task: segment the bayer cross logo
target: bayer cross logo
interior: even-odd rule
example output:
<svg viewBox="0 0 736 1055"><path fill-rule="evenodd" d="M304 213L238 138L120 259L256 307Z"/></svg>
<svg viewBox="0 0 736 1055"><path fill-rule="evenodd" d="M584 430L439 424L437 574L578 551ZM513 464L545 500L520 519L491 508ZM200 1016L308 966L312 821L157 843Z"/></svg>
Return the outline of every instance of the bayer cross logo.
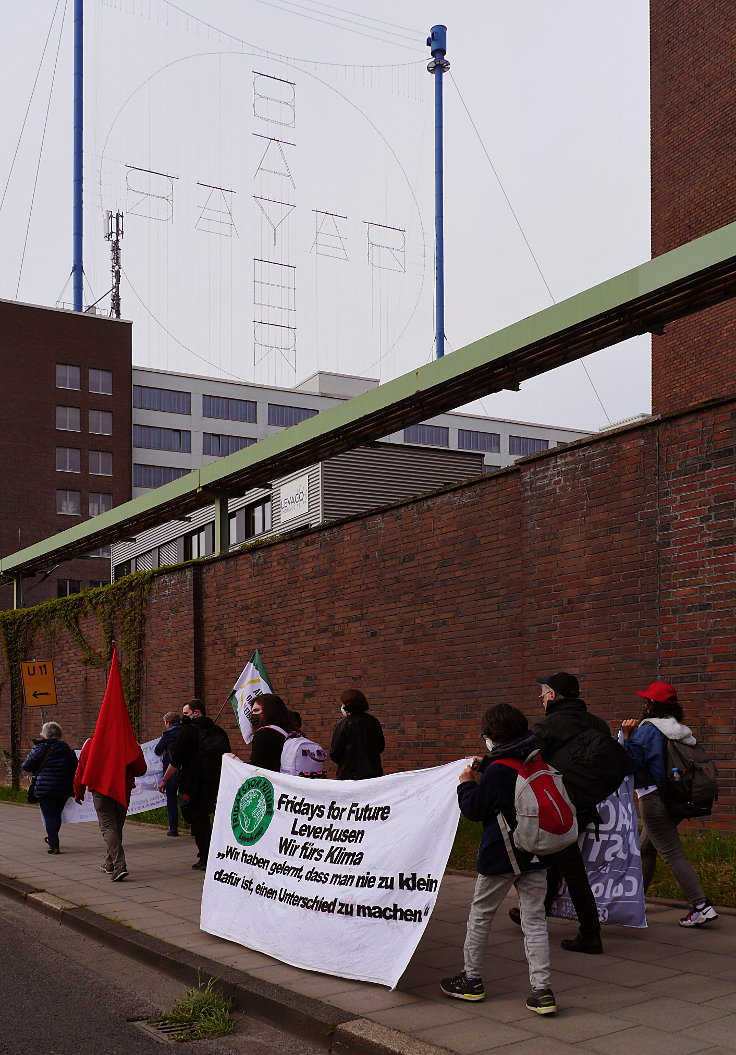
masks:
<svg viewBox="0 0 736 1055"><path fill-rule="evenodd" d="M234 836L241 845L249 846L254 844L264 835L270 824L274 811L274 793L272 784L267 778L259 776L247 780L239 789L235 796L231 813L231 824Z"/></svg>

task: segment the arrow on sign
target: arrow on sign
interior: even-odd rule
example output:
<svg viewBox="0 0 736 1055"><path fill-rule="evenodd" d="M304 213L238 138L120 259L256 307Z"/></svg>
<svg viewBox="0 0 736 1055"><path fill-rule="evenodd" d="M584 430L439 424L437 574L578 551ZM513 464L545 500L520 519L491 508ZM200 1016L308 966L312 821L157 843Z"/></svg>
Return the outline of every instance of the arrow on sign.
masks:
<svg viewBox="0 0 736 1055"><path fill-rule="evenodd" d="M36 698L40 696L46 696L50 694L47 692L40 692L36 690L34 690L32 694L34 698Z"/></svg>

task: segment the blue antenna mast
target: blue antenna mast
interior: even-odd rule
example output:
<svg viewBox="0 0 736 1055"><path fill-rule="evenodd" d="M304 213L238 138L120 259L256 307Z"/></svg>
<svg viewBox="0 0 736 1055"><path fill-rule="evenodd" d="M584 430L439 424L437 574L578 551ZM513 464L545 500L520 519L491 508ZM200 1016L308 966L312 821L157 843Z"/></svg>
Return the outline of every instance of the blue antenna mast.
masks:
<svg viewBox="0 0 736 1055"><path fill-rule="evenodd" d="M435 269L436 291L435 299L436 331L436 358L444 357L445 334L444 329L444 268L443 161L443 75L450 67L450 63L446 59L446 28L443 24L432 27L430 36L427 40L427 46L431 48L432 60L428 63L427 70L435 77Z"/></svg>
<svg viewBox="0 0 736 1055"><path fill-rule="evenodd" d="M73 267L72 271L73 307L75 311L83 311L83 0L74 0L74 42L73 99Z"/></svg>

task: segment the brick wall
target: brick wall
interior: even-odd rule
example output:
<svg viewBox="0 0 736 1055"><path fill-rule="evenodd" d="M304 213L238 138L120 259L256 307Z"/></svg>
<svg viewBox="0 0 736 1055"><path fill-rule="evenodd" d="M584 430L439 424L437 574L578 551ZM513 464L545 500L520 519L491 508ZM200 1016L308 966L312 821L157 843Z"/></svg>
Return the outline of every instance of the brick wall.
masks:
<svg viewBox="0 0 736 1055"><path fill-rule="evenodd" d="M736 177L733 166L736 143L736 127L733 120L733 81L736 70L736 7L731 0L651 0L651 111L652 251L655 256L736 220ZM652 397L655 415L708 399L736 393L736 303L731 303L668 326L665 337L653 337Z"/></svg>
<svg viewBox="0 0 736 1055"><path fill-rule="evenodd" d="M162 713L201 692L212 713L222 704L252 649L260 647L277 692L302 713L306 731L325 744L339 715L339 691L351 685L362 687L386 729L388 770L437 764L479 749L479 713L491 702L512 702L533 718L539 707L534 677L563 667L579 673L585 699L611 722L639 713L634 690L659 677L677 684L688 719L719 753L725 788L716 823L736 826L733 753L736 658L733 623L736 400L718 405L625 429L527 459L509 469L427 497L236 555L162 572L151 595L144 656L143 738L159 734ZM61 639L56 658L61 669L59 718L79 740L93 725L102 687L98 672L84 672L74 649ZM0 740L7 742L9 701L7 683L0 688ZM223 717L243 758L248 754L226 708Z"/></svg>

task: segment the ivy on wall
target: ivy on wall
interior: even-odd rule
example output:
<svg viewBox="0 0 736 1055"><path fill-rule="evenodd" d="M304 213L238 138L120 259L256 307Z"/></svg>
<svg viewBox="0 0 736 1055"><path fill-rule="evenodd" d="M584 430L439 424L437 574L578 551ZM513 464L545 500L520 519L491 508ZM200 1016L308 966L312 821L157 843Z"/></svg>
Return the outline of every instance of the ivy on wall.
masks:
<svg viewBox="0 0 736 1055"><path fill-rule="evenodd" d="M28 609L0 611L0 640L11 696L10 738L13 783L17 787L20 761L20 744L24 699L20 664L31 660L44 650L53 656L59 631L67 631L76 646L85 665L105 670L111 660L113 640L117 645L125 697L134 728L139 729L143 645L148 594L157 571L141 571L125 577L108 586L92 589L64 598L48 601ZM85 636L80 626L83 622L90 627L92 638L102 643L98 650Z"/></svg>

